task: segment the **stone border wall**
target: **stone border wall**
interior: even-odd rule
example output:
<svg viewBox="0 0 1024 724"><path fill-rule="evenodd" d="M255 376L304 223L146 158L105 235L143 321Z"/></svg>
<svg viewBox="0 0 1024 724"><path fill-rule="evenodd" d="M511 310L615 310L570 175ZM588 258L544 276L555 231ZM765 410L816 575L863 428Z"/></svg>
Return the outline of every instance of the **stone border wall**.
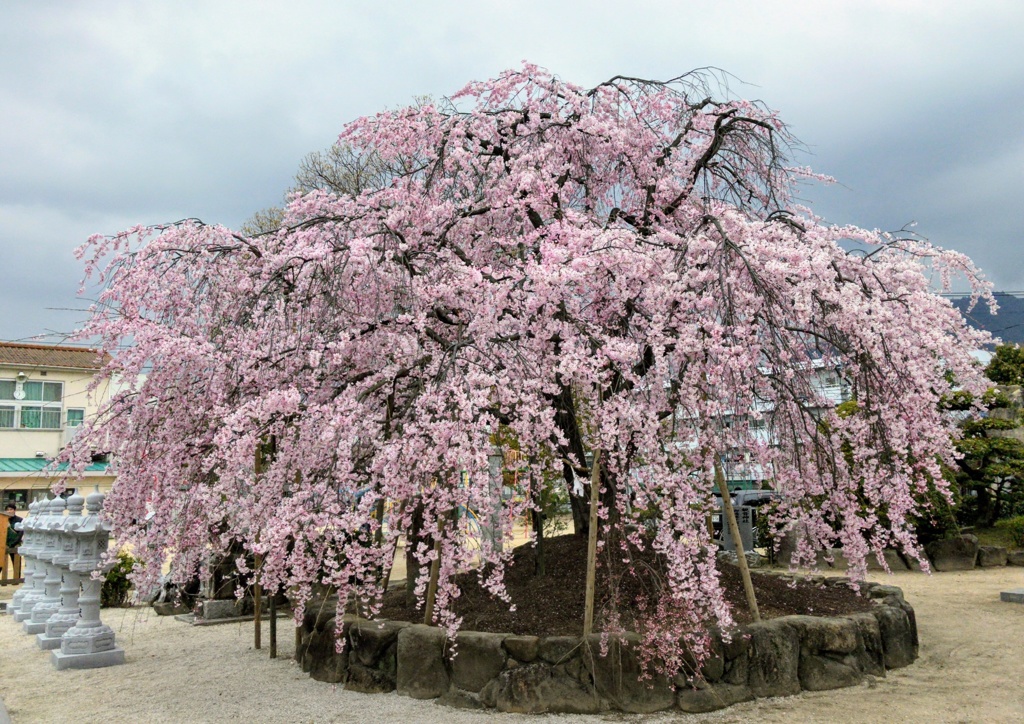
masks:
<svg viewBox="0 0 1024 724"><path fill-rule="evenodd" d="M867 675L884 677L887 670L907 666L918 657L918 641L915 614L898 587L867 583L862 588L876 604L871 612L835 617L787 616L743 627L728 643L713 635L713 653L698 672L682 671L671 681L664 677L640 682L640 668L635 654L638 636L630 634L611 638L607 657L600 656L600 636L582 637L562 636L543 637L463 631L458 634L458 655L452 660L445 632L437 627L389 621L366 621L347 616L342 619L347 645L341 654L335 652L336 621L332 601L309 605L296 658L313 679L342 685L348 690L372 693L390 692L464 708L493 708L505 712L540 713L544 712L595 713L610 710L638 713L677 709L687 712L708 712L755 698L791 695L803 690L824 690L856 685ZM827 585L847 585L848 579L828 579Z"/></svg>

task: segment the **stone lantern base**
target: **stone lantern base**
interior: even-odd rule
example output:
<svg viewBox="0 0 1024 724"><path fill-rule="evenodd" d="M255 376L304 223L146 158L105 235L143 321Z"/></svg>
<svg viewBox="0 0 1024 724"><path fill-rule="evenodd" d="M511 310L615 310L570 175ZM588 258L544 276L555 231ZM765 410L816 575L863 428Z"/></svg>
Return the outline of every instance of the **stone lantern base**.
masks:
<svg viewBox="0 0 1024 724"><path fill-rule="evenodd" d="M100 668L109 666L118 665L125 663L125 653L123 649L117 647L100 652L76 654L66 654L59 650L52 651L51 662L56 670Z"/></svg>

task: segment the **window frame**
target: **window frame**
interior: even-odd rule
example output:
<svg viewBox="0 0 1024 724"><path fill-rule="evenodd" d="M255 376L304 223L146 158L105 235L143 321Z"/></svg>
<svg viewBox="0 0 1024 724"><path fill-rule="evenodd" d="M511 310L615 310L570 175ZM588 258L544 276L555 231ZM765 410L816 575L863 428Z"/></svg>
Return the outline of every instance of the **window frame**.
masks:
<svg viewBox="0 0 1024 724"><path fill-rule="evenodd" d="M0 382L12 384L10 393L5 393L0 402L0 411L10 414L11 426L0 424L0 430L7 430L53 432L63 430L65 415L64 400L65 385L64 381L36 380L22 383L20 387L24 390L25 385L30 383L39 384L39 400L29 400L27 395L22 399L15 399L14 395L19 388L18 380L10 378L0 378ZM37 415L38 425L25 426L26 417L31 421L32 415ZM49 384L51 392L56 387L56 398L48 400L47 388ZM44 422L54 422L54 413L56 413L56 426L44 426ZM22 412L29 412L27 416Z"/></svg>

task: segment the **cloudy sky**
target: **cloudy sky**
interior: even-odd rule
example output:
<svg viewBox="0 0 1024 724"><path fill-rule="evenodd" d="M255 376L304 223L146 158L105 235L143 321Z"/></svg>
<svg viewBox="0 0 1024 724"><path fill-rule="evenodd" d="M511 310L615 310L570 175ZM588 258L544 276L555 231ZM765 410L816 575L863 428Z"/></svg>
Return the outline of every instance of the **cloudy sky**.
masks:
<svg viewBox="0 0 1024 724"><path fill-rule="evenodd" d="M71 331L84 316L75 293L81 271L71 252L92 233L113 233L135 224L153 224L190 217L237 226L258 209L277 203L305 153L330 146L346 121L426 95L440 97L529 59L580 85L594 85L618 73L663 79L700 66L717 66L739 78L733 93L762 100L779 111L810 152L803 161L840 181L835 187L808 189L806 199L829 221L893 230L911 222L935 243L969 253L1000 290L1024 290L1024 49L1024 3L987 1L789 2L642 2L570 1L330 2L62 2L4 0L0 13L0 340Z"/></svg>

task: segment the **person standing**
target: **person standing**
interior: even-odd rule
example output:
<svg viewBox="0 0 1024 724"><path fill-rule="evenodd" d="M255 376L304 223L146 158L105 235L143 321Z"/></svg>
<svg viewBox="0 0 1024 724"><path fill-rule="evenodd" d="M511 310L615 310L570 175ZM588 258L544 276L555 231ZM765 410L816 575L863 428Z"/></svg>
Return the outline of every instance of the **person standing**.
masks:
<svg viewBox="0 0 1024 724"><path fill-rule="evenodd" d="M17 509L14 503L8 503L5 507L4 513L9 518L6 537L6 544L7 556L11 562L11 570L14 570L14 559L18 554L18 547L22 541L23 536L23 532L15 529L15 524L22 522L22 518L16 514ZM7 561L0 561L0 570L6 562Z"/></svg>

